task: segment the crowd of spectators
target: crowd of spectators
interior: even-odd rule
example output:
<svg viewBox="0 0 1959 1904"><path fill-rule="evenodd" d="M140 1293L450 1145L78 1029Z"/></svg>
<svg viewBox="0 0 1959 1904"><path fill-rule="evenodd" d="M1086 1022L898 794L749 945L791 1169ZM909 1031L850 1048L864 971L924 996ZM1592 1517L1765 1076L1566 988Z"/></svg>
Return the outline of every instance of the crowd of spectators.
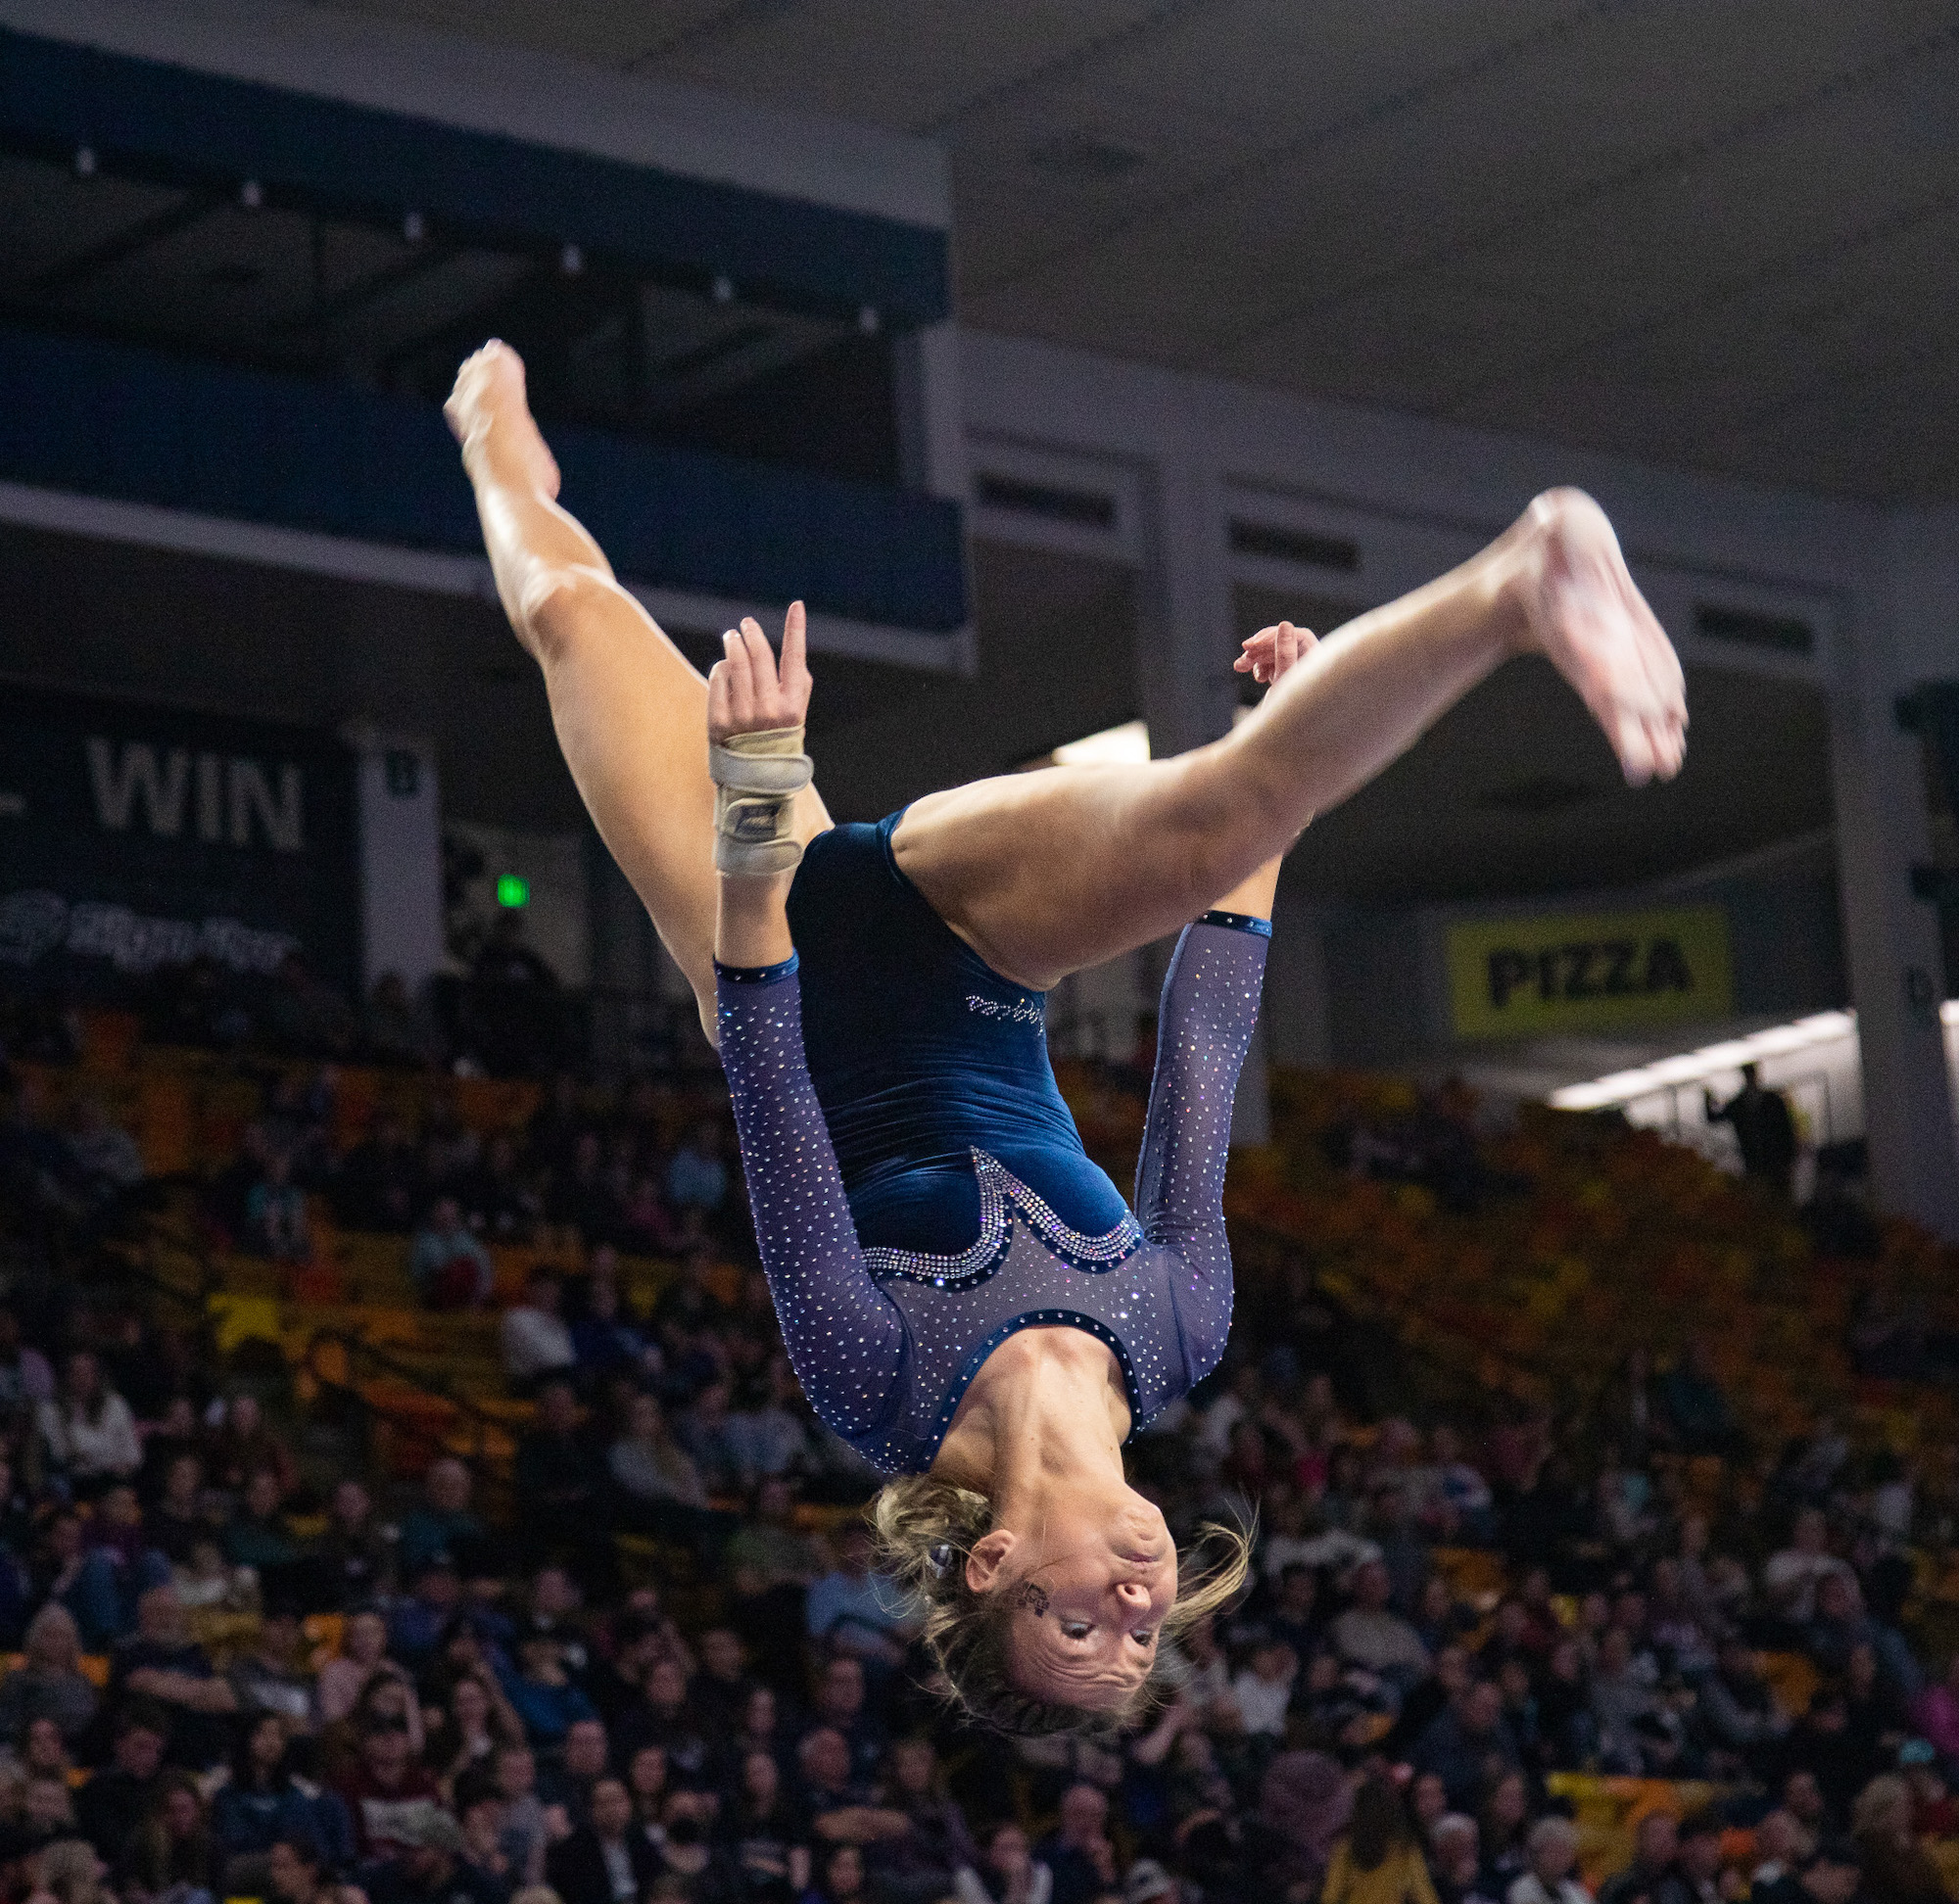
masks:
<svg viewBox="0 0 1959 1904"><path fill-rule="evenodd" d="M522 911L505 910L488 927L458 939L451 969L412 991L398 974L382 974L362 997L337 983L296 947L268 972L240 972L208 955L110 981L92 974L88 990L133 1013L150 1042L244 1057L307 1059L475 1075L537 1078L582 1057L589 1036L581 999L527 940ZM81 1019L59 982L0 994L0 1043L18 1058L46 1063L72 1063L82 1046Z"/></svg>
<svg viewBox="0 0 1959 1904"><path fill-rule="evenodd" d="M1861 1452L1828 1419L1785 1448L1758 1446L1693 1341L1655 1367L1635 1352L1603 1393L1547 1419L1410 1418L1405 1392L1358 1393L1319 1319L1307 1335L1258 1293L1226 1368L1132 1443L1133 1471L1186 1542L1208 1518L1257 1525L1254 1575L1239 1601L1187 1636L1171 1699L1127 1736L1013 1742L978 1735L942 1703L922 1666L912 1610L878 1575L857 1504L876 1479L804 1406L747 1248L726 1127L652 1081L602 1107L568 1082L549 1089L526 1130L482 1138L438 1089L419 1127L384 1115L349 1153L334 1151L330 1074L271 1081L234 1166L202 1188L204 1220L236 1244L300 1261L308 1196L324 1196L347 1226L403 1235L423 1303L463 1309L491 1301L488 1245L571 1235L577 1270L539 1268L498 1323L508 1388L537 1404L507 1477L441 1456L416 1475L346 1474L319 1460L281 1384L264 1394L118 1290L0 1309L0 1633L24 1655L0 1681L0 1891L40 1904L190 1904L245 1894L314 1904L632 1904L665 1898L711 1904L1137 1904L1235 1897L1330 1904L1933 1904L1951 1893L1929 1844L1959 1834L1959 1671L1914 1643L1913 1549L1949 1541L1952 1471L1935 1458ZM129 1148L98 1109L52 1129L18 1087L0 1134L7 1182L96 1183L109 1205L131 1194ZM1624 1867L1581 1873L1568 1772L1695 1783L1691 1807L1656 1792ZM636 1309L619 1258L652 1250L676 1262L655 1303Z"/></svg>

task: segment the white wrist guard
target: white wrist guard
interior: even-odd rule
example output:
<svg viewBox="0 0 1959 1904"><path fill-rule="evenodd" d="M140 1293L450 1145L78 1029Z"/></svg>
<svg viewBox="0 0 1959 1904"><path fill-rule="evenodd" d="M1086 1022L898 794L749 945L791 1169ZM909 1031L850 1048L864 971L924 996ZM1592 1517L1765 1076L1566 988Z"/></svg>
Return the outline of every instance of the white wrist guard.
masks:
<svg viewBox="0 0 1959 1904"><path fill-rule="evenodd" d="M803 727L732 735L725 745L709 742L709 774L717 787L714 866L723 874L763 876L788 871L800 862L803 847L794 837L795 795L812 780L813 762L802 750Z"/></svg>

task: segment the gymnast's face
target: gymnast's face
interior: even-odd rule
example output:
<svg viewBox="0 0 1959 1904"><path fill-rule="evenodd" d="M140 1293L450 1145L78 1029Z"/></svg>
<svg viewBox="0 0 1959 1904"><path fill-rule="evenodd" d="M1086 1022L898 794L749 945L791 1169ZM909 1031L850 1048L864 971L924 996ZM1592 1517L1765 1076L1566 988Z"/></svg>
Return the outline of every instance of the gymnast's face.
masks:
<svg viewBox="0 0 1959 1904"><path fill-rule="evenodd" d="M1009 1540L994 1577L994 1589L1007 1595L1011 1603L1009 1643L1013 1679L1023 1692L1045 1700L1097 1710L1119 1709L1135 1694L1156 1662L1162 1622L1175 1601L1177 1583L1176 1549L1159 1508L1130 1493L1116 1513L1088 1519L1050 1513L1039 1537ZM1006 1531L997 1529L975 1547L999 1540Z"/></svg>

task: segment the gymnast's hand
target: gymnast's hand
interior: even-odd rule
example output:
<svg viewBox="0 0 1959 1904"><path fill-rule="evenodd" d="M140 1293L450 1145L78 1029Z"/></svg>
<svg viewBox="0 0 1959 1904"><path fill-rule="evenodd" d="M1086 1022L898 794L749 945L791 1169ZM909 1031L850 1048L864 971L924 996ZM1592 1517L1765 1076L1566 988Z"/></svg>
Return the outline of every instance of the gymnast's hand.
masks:
<svg viewBox="0 0 1959 1904"><path fill-rule="evenodd" d="M1234 672L1251 674L1258 685L1270 687L1317 643L1317 638L1311 630L1301 629L1287 621L1264 629L1242 643L1242 654L1233 661Z"/></svg>
<svg viewBox="0 0 1959 1904"><path fill-rule="evenodd" d="M806 617L803 603L797 600L788 609L780 664L758 622L751 617L724 635L724 657L713 666L708 678L708 723L711 741L722 745L732 735L804 727L813 685L806 663Z"/></svg>

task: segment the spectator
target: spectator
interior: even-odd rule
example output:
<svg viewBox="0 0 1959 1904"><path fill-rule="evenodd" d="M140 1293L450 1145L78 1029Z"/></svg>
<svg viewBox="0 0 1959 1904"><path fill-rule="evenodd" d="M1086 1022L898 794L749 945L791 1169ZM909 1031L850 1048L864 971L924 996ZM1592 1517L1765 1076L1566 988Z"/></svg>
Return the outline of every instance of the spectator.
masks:
<svg viewBox="0 0 1959 1904"><path fill-rule="evenodd" d="M1389 1608L1392 1586L1390 1573L1384 1563L1377 1559L1362 1563L1356 1570L1352 1584L1353 1604L1333 1621L1329 1634L1341 1658L1380 1675L1406 1691L1425 1674L1431 1661L1428 1650L1410 1624Z"/></svg>
<svg viewBox="0 0 1959 1904"><path fill-rule="evenodd" d="M905 1607L891 1583L872 1571L873 1545L869 1529L860 1521L852 1521L836 1538L836 1565L809 1586L806 1601L806 1628L811 1640L882 1666L895 1666L901 1659L917 1625L916 1617Z"/></svg>
<svg viewBox="0 0 1959 1904"><path fill-rule="evenodd" d="M479 1309L488 1302L494 1285L494 1266L488 1252L464 1223L460 1206L455 1196L446 1194L436 1197L421 1227L412 1236L409 1269L424 1307L440 1310Z"/></svg>
<svg viewBox="0 0 1959 1904"><path fill-rule="evenodd" d="M1708 1124L1726 1122L1734 1129L1745 1175L1770 1187L1784 1203L1790 1200L1798 1145L1793 1119L1784 1095L1761 1085L1756 1065L1744 1065L1742 1090L1724 1104L1717 1104L1711 1093L1703 1090L1703 1112Z"/></svg>
<svg viewBox="0 0 1959 1904"><path fill-rule="evenodd" d="M256 1637L235 1654L227 1670L236 1708L249 1728L262 1713L276 1713L297 1736L316 1731L319 1719L315 1681L308 1669L307 1646L298 1611L290 1605L274 1603L263 1612Z"/></svg>
<svg viewBox="0 0 1959 1904"><path fill-rule="evenodd" d="M1887 1775L1873 1779L1856 1800L1851 1822L1853 1834L1863 1867L1861 1896L1871 1904L1944 1904L1950 1895L1938 1866L1918 1841L1909 1787L1901 1777Z"/></svg>
<svg viewBox="0 0 1959 1904"><path fill-rule="evenodd" d="M1648 1812L1635 1827L1633 1859L1629 1865L1605 1880L1599 1890L1599 1904L1635 1904L1643 1897L1650 1904L1662 1904L1661 1889L1668 1882L1679 1846L1677 1818L1662 1809Z"/></svg>
<svg viewBox="0 0 1959 1904"><path fill-rule="evenodd" d="M145 1180L146 1170L140 1149L130 1133L113 1121L101 1102L92 1096L83 1096L75 1102L68 1145L84 1196L98 1212L112 1211Z"/></svg>
<svg viewBox="0 0 1959 1904"><path fill-rule="evenodd" d="M295 1833L283 1834L275 1841L265 1860L265 1879L271 1896L279 1904L333 1904L334 1890L325 1880L322 1848L309 1833Z"/></svg>
<svg viewBox="0 0 1959 1904"><path fill-rule="evenodd" d="M1505 1718L1501 1692L1493 1681L1474 1681L1434 1719L1414 1747L1413 1762L1418 1770L1435 1774L1441 1780L1453 1809L1472 1809L1481 1793L1502 1772L1516 1769L1522 1763L1517 1743Z"/></svg>
<svg viewBox="0 0 1959 1904"><path fill-rule="evenodd" d="M736 1410L729 1419L736 1463L747 1482L796 1473L809 1463L810 1437L799 1408L800 1391L786 1354L771 1354L765 1375L765 1392L749 1405Z"/></svg>
<svg viewBox="0 0 1959 1904"><path fill-rule="evenodd" d="M565 1671L562 1642L550 1633L529 1632L519 1637L517 1668L503 1677L502 1690L523 1725L527 1740L535 1748L556 1748L573 1723L597 1718L590 1701Z"/></svg>
<svg viewBox="0 0 1959 1904"><path fill-rule="evenodd" d="M1053 1904L1090 1904L1117 1884L1118 1859L1108 1829L1110 1802L1100 1787L1083 1782L1070 1785L1061 1798L1059 1829L1040 1844L1035 1855L1051 1871Z"/></svg>
<svg viewBox="0 0 1959 1904"><path fill-rule="evenodd" d="M133 1636L118 1643L112 1656L108 1696L112 1707L131 1693L159 1703L168 1715L177 1761L195 1770L206 1770L225 1755L229 1720L238 1707L231 1686L216 1674L204 1647L189 1637L180 1600L172 1586L160 1586L143 1593L137 1603L137 1629Z"/></svg>
<svg viewBox="0 0 1959 1904"><path fill-rule="evenodd" d="M1590 1894L1572 1875L1577 1863L1578 1839L1575 1827L1563 1817L1548 1816L1532 1827L1527 1839L1528 1869L1509 1888L1505 1904L1591 1904Z"/></svg>
<svg viewBox="0 0 1959 1904"><path fill-rule="evenodd" d="M432 1776L416 1759L406 1721L376 1719L359 1737L358 1760L338 1790L352 1819L358 1855L371 1863L397 1859L417 1846L419 1826L440 1811L440 1792Z"/></svg>
<svg viewBox="0 0 1959 1904"><path fill-rule="evenodd" d="M387 1659L388 1626L385 1617L377 1610L361 1609L349 1616L342 1629L340 1652L321 1666L317 1675L316 1703L323 1723L334 1724L346 1719L352 1712L365 1684L379 1671L401 1675L402 1668Z"/></svg>
<svg viewBox="0 0 1959 1904"><path fill-rule="evenodd" d="M89 1843L69 1838L49 1845L37 1861L40 1892L55 1900L55 1904L118 1904L114 1896L102 1883L110 1869Z"/></svg>
<svg viewBox="0 0 1959 1904"><path fill-rule="evenodd" d="M1429 1857L1432 1880L1440 1904L1495 1904L1494 1900L1484 1900L1480 1885L1481 1875L1480 1834L1474 1818L1457 1813L1446 1812L1434 1820L1429 1830Z"/></svg>
<svg viewBox="0 0 1959 1904"><path fill-rule="evenodd" d="M468 1469L459 1460L445 1456L431 1463L423 1478L424 1499L408 1511L401 1526L400 1556L403 1572L412 1579L432 1558L443 1557L454 1562L478 1548L487 1531L471 1505L472 1484Z"/></svg>
<svg viewBox="0 0 1959 1904"><path fill-rule="evenodd" d="M43 1403L53 1400L56 1380L42 1353L24 1342L20 1319L12 1309L0 1307L0 1419L17 1420L33 1416Z"/></svg>
<svg viewBox="0 0 1959 1904"><path fill-rule="evenodd" d="M501 1747L492 1760L493 1790L503 1812L498 1846L512 1877L522 1885L542 1884L553 1826L538 1796L536 1756L525 1744ZM557 1823L560 1829L569 1823L560 1819Z"/></svg>
<svg viewBox="0 0 1959 1904"><path fill-rule="evenodd" d="M160 1781L160 1788L117 1874L123 1904L150 1904L150 1900L211 1898L218 1879L221 1853L211 1828L204 1795L197 1782L185 1773L169 1772Z"/></svg>
<svg viewBox="0 0 1959 1904"><path fill-rule="evenodd" d="M1377 1775L1362 1779L1355 1792L1349 1828L1334 1847L1321 1894L1326 1904L1437 1904L1422 1850L1411 1832L1401 1796L1386 1777Z"/></svg>
<svg viewBox="0 0 1959 1904"><path fill-rule="evenodd" d="M726 1381L712 1381L703 1386L681 1415L676 1426L677 1437L692 1457L709 1495L725 1498L741 1494L753 1478L744 1468L741 1432L731 1414L732 1390Z"/></svg>
<svg viewBox="0 0 1959 1904"><path fill-rule="evenodd" d="M270 1153L264 1159L260 1172L248 1189L244 1207L245 1227L241 1243L248 1252L285 1264L306 1264L313 1259L311 1229L304 1191L292 1181L291 1160L281 1153Z"/></svg>
<svg viewBox="0 0 1959 1904"><path fill-rule="evenodd" d="M1795 1870L1785 1871L1766 1882L1758 1878L1750 1896L1750 1904L1851 1904L1863 1887L1863 1855L1855 1843L1847 1840L1826 1840Z"/></svg>
<svg viewBox="0 0 1959 1904"><path fill-rule="evenodd" d="M807 1889L810 1877L809 1828L807 1819L787 1791L778 1760L767 1750L749 1750L740 1755L740 1785L718 1820L718 1835L735 1869L744 1896L797 1895Z"/></svg>
<svg viewBox="0 0 1959 1904"><path fill-rule="evenodd" d="M1284 1735L1287 1710L1300 1663L1292 1647L1278 1640L1254 1647L1248 1665L1232 1682L1232 1694L1246 1733L1276 1737Z"/></svg>
<svg viewBox="0 0 1959 1904"><path fill-rule="evenodd" d="M1274 1758L1265 1775L1260 1790L1259 1820L1280 1848L1267 1873L1270 1882L1288 1896L1317 1896L1338 1840L1352 1818L1353 1790L1336 1761L1320 1752L1291 1751Z"/></svg>
<svg viewBox="0 0 1959 1904"><path fill-rule="evenodd" d="M520 1440L515 1461L515 1487L524 1524L536 1547L559 1546L586 1552L606 1536L601 1513L608 1476L602 1455L580 1420L577 1398L567 1381L548 1378L539 1389L535 1427Z"/></svg>
<svg viewBox="0 0 1959 1904"><path fill-rule="evenodd" d="M390 1588L394 1546L375 1514L372 1497L360 1480L349 1478L338 1481L329 1499L326 1529L314 1541L308 1555L307 1574L313 1605L323 1610L340 1611L366 1602Z"/></svg>
<svg viewBox="0 0 1959 1904"><path fill-rule="evenodd" d="M399 1233L411 1231L422 1189L419 1153L403 1119L387 1113L377 1113L367 1134L344 1158L335 1188L335 1205L341 1222L349 1228Z"/></svg>
<svg viewBox="0 0 1959 1904"><path fill-rule="evenodd" d="M621 1371L637 1379L656 1379L660 1372L660 1358L626 1310L619 1289L616 1253L607 1245L594 1251L583 1313L572 1326L572 1340L579 1371L588 1382L596 1382Z"/></svg>
<svg viewBox="0 0 1959 1904"><path fill-rule="evenodd" d="M639 1392L629 1404L626 1430L606 1452L609 1474L649 1528L691 1536L707 1506L707 1494L693 1459L668 1431L663 1410L655 1395Z"/></svg>
<svg viewBox="0 0 1959 1904"><path fill-rule="evenodd" d="M223 1531L223 1552L233 1567L250 1568L262 1576L289 1574L302 1552L284 1512L284 1493L277 1470L263 1467L249 1475L236 1512Z"/></svg>
<svg viewBox="0 0 1959 1904"><path fill-rule="evenodd" d="M516 1392L527 1393L542 1379L573 1369L579 1362L571 1331L560 1316L562 1286L554 1270L541 1264L533 1267L526 1280L524 1300L505 1310L501 1326L501 1345L504 1371Z"/></svg>
<svg viewBox="0 0 1959 1904"><path fill-rule="evenodd" d="M80 1740L95 1717L98 1701L93 1684L79 1670L81 1640L74 1619L58 1601L49 1600L26 1627L24 1659L0 1681L0 1737L19 1740L35 1720L50 1719L71 1745Z"/></svg>
<svg viewBox="0 0 1959 1904"><path fill-rule="evenodd" d="M940 1899L953 1892L956 1872L973 1868L979 1858L960 1806L949 1796L935 1750L929 1738L911 1737L891 1747L883 1786L884 1802L907 1818L907 1831L876 1840L867 1857L871 1881L880 1891L895 1897Z"/></svg>
<svg viewBox="0 0 1959 1904"><path fill-rule="evenodd" d="M1717 1454L1732 1452L1737 1444L1737 1430L1732 1410L1713 1371L1704 1344L1696 1337L1689 1340L1678 1358L1658 1384L1658 1396L1678 1449L1687 1454Z"/></svg>
<svg viewBox="0 0 1959 1904"><path fill-rule="evenodd" d="M1017 1824L997 1824L985 1838L981 1865L956 1873L954 1894L958 1904L1052 1904L1054 1876L1049 1868L1032 1857L1027 1835Z"/></svg>
<svg viewBox="0 0 1959 1904"><path fill-rule="evenodd" d="M107 1384L96 1357L84 1350L69 1357L58 1393L37 1405L37 1445L50 1475L79 1499L92 1499L119 1481L131 1481L141 1466L142 1452L129 1404Z"/></svg>
<svg viewBox="0 0 1959 1904"><path fill-rule="evenodd" d="M412 1810L397 1827L399 1851L368 1878L367 1889L371 1904L507 1904L509 1887L469 1862L461 1829L450 1812L432 1807Z"/></svg>
<svg viewBox="0 0 1959 1904"><path fill-rule="evenodd" d="M121 1869L135 1835L160 1793L169 1722L157 1702L138 1698L119 1708L113 1725L109 1767L95 1773L81 1788L75 1803L76 1818L82 1835L111 1869Z"/></svg>
<svg viewBox="0 0 1959 1904"><path fill-rule="evenodd" d="M661 1869L662 1860L644 1833L631 1831L633 1804L624 1782L609 1777L598 1780L592 1790L589 1820L550 1849L547 1861L548 1880L565 1904L633 1904L647 1893Z"/></svg>
<svg viewBox="0 0 1959 1904"><path fill-rule="evenodd" d="M302 1838L325 1850L336 1866L351 1863L354 1854L353 1824L338 1794L301 1785L288 1763L292 1733L284 1716L267 1709L246 1722L240 1746L234 1751L227 1775L213 1793L211 1827L227 1861L224 1875L227 1890L267 1881L275 1844L282 1838Z"/></svg>
<svg viewBox="0 0 1959 1904"><path fill-rule="evenodd" d="M722 1158L722 1134L720 1125L710 1119L698 1122L672 1157L666 1176L666 1195L678 1211L696 1211L708 1216L719 1211L727 1196L728 1172Z"/></svg>

